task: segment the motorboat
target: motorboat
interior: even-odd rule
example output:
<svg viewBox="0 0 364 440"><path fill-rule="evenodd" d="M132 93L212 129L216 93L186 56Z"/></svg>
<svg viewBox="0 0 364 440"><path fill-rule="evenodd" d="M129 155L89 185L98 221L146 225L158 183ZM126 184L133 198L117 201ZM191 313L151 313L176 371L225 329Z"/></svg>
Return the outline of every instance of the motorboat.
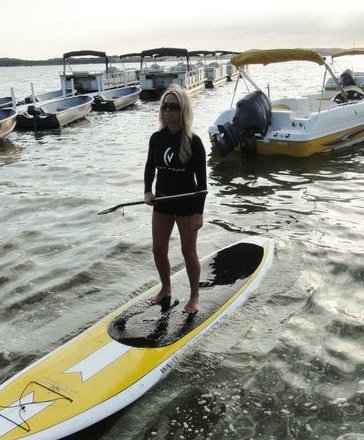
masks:
<svg viewBox="0 0 364 440"><path fill-rule="evenodd" d="M129 86L131 87L126 87L104 91L95 96L92 105L92 109L98 111L116 111L124 109L134 104L139 98L142 91L140 87L136 86Z"/></svg>
<svg viewBox="0 0 364 440"><path fill-rule="evenodd" d="M86 116L91 110L93 100L93 96L83 95L68 97L43 103L21 106L17 116L16 127L17 129L26 130L43 130L59 128L74 122Z"/></svg>
<svg viewBox="0 0 364 440"><path fill-rule="evenodd" d="M16 120L18 112L12 108L3 108L1 109L0 110L0 140L6 138L14 129L16 124Z"/></svg>
<svg viewBox="0 0 364 440"><path fill-rule="evenodd" d="M338 72L336 75L338 77L340 84L344 87L358 87L364 91L364 70L358 70L350 68L342 68L338 60L348 60L344 57L363 56L364 54L364 48L354 48L352 49L348 49L335 52L331 54L331 61L332 69L335 73ZM330 91L337 91L337 85L333 78L329 77L325 84L325 90ZM360 59L364 60L364 56Z"/></svg>
<svg viewBox="0 0 364 440"><path fill-rule="evenodd" d="M222 112L208 130L213 151L223 157L233 151L240 151L244 153L256 153L266 155L280 154L299 157L305 157L317 153L328 152L357 144L364 141L364 94L349 95L344 89L335 76L330 67L319 53L313 50L299 49L271 49L267 50L253 50L234 55L231 59L232 64L239 68L240 75L253 90L246 94L236 104L236 108L231 108ZM330 74L336 83L338 90L329 100L323 90L310 93L306 96L288 97L272 100L259 87L250 76L246 67L253 64L267 65L273 63L287 62L289 61L309 61L323 67L325 72Z"/></svg>
<svg viewBox="0 0 364 440"><path fill-rule="evenodd" d="M105 52L89 50L81 50L79 51L73 51L63 54L63 70L60 74L61 79L62 89L70 90L74 89L80 94L84 94L97 92L134 85L138 85L138 69L126 69L124 65L120 68L112 66L109 58ZM104 70L74 70L74 66L77 61L83 63L90 57L94 57L93 59L97 61L102 60L105 66Z"/></svg>
<svg viewBox="0 0 364 440"><path fill-rule="evenodd" d="M190 55L188 49L178 48L163 48L158 48L145 50L140 53L140 65L139 76L140 86L142 90L141 95L141 99L153 99L158 98L162 95L169 85L173 84L177 84L186 89L191 94L201 91L205 88L205 73L203 67L193 66L190 61ZM162 65L162 61L176 59L178 60L176 64Z"/></svg>

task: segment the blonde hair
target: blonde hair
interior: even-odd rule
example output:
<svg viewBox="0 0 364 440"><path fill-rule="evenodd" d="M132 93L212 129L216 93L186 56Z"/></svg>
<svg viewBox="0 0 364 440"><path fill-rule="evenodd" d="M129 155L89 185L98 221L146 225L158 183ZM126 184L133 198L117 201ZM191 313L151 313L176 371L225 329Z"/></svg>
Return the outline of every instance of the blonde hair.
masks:
<svg viewBox="0 0 364 440"><path fill-rule="evenodd" d="M183 164L190 158L191 154L191 144L193 132L192 129L193 118L192 107L189 94L185 89L175 84L171 84L166 90L162 96L160 102L162 106L165 98L170 94L176 97L178 101L181 108L181 121L180 119L181 127L181 142L179 156L179 158ZM162 116L162 112L160 107L159 115L160 129L167 127Z"/></svg>

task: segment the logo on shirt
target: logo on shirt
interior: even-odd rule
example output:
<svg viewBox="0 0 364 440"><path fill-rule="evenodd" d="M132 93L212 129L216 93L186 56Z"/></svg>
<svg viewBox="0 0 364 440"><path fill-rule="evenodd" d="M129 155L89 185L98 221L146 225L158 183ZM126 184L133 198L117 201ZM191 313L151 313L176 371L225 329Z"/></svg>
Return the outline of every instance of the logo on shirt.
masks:
<svg viewBox="0 0 364 440"><path fill-rule="evenodd" d="M167 166L170 166L171 163L174 155L174 152L173 152L171 147L168 147L165 152L164 155L164 161Z"/></svg>

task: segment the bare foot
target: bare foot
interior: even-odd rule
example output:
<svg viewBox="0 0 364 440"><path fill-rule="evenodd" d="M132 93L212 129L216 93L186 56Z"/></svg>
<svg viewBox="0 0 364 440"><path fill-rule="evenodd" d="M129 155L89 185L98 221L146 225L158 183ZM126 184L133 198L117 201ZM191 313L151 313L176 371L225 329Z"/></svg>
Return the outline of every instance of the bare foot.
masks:
<svg viewBox="0 0 364 440"><path fill-rule="evenodd" d="M171 296L171 292L163 292L161 291L156 295L151 298L150 301L152 305L156 305L161 303L164 299L172 297Z"/></svg>
<svg viewBox="0 0 364 440"><path fill-rule="evenodd" d="M189 315L193 315L197 314L198 310L197 305L198 307L198 299L199 301L198 295L197 297L191 298L189 300L185 307L183 312L189 314Z"/></svg>

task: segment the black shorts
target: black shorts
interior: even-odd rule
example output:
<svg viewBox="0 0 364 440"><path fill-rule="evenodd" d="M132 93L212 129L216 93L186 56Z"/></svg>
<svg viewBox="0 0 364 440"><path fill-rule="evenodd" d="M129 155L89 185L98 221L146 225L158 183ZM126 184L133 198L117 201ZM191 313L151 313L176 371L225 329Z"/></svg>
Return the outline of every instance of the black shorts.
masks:
<svg viewBox="0 0 364 440"><path fill-rule="evenodd" d="M180 200L164 201L156 202L154 206L154 211L160 213L171 215L182 216L190 216L196 213L196 206L193 200L186 198L184 200Z"/></svg>

